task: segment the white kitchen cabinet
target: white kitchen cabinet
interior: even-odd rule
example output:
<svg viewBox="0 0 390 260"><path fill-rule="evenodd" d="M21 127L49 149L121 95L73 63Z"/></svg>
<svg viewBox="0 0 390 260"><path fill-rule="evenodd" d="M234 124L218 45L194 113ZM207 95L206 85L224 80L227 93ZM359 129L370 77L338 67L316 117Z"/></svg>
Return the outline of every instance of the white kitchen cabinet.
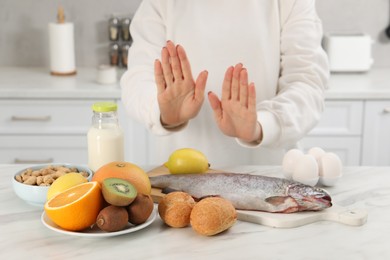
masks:
<svg viewBox="0 0 390 260"><path fill-rule="evenodd" d="M121 92L118 84L105 85L97 84L96 79L97 72L95 68L78 68L77 75L65 77L51 76L47 68L21 67L1 67L0 73L0 163L18 163L62 162L87 164L87 132L91 124L92 116L92 104L99 101L112 101L118 103L118 111L119 121L125 133L125 160L145 164L147 159L146 140L146 130L128 118L120 101ZM121 74L118 70L118 81Z"/></svg>
<svg viewBox="0 0 390 260"><path fill-rule="evenodd" d="M22 135L0 135L0 159L1 163L23 163L28 164L55 163L66 163L87 164L87 143L86 136L81 134L79 135L30 135L24 134Z"/></svg>
<svg viewBox="0 0 390 260"><path fill-rule="evenodd" d="M364 131L363 144L362 165L390 166L390 101L367 101L364 116L365 120Z"/></svg>
<svg viewBox="0 0 390 260"><path fill-rule="evenodd" d="M149 161L148 141L150 134L144 125L127 116L125 109L121 101L118 100L118 112L119 120L120 124L124 131L125 147L125 160L132 163L139 165L148 165Z"/></svg>
<svg viewBox="0 0 390 260"><path fill-rule="evenodd" d="M321 119L317 125L308 135L300 141L300 146L305 152L315 146L320 147L327 152L334 152L340 157L344 165L360 165L361 149L362 132L364 101L326 101L325 109Z"/></svg>
<svg viewBox="0 0 390 260"><path fill-rule="evenodd" d="M316 126L309 134L312 136L360 136L362 133L362 124L363 120L362 116L364 105L363 101L325 101L325 108L320 120Z"/></svg>
<svg viewBox="0 0 390 260"><path fill-rule="evenodd" d="M34 134L38 135L49 134L81 134L87 131L91 123L92 111L91 106L95 101L87 100L47 100L43 99L29 100L15 99L17 100L0 100L0 111L3 111L0 115L0 134L10 134L14 135L23 134Z"/></svg>
<svg viewBox="0 0 390 260"><path fill-rule="evenodd" d="M0 100L0 163L48 163L55 162L78 163L87 164L87 144L86 135L91 123L92 112L91 105L99 100L71 100L33 99L29 100L21 99L15 99L11 100Z"/></svg>
<svg viewBox="0 0 390 260"><path fill-rule="evenodd" d="M131 162L141 165L145 165L147 161L147 148L146 132L145 128L127 117L123 106L119 98L97 99L71 99L0 99L0 163L75 163L88 164L87 139L87 132L91 124L92 116L92 104L99 101L110 101L118 103L118 112L119 122L124 131L125 151L125 160Z"/></svg>
<svg viewBox="0 0 390 260"><path fill-rule="evenodd" d="M355 166L360 165L361 147L361 137L344 137L330 136L316 137L308 136L301 141L301 146L306 153L310 148L315 147L320 147L327 152L333 152L339 156L344 165L349 166Z"/></svg>

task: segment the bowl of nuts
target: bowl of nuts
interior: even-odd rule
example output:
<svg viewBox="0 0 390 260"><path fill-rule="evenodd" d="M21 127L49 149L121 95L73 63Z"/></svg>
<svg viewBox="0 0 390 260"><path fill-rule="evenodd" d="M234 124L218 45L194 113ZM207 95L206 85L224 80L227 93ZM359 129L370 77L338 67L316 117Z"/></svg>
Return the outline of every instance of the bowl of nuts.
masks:
<svg viewBox="0 0 390 260"><path fill-rule="evenodd" d="M23 169L15 174L12 181L13 189L17 196L29 204L36 206L43 207L46 201L47 197L47 193L52 183L59 177L72 172L76 172L79 173L85 177L90 181L92 177L93 172L88 168L80 165L66 164L42 164Z"/></svg>

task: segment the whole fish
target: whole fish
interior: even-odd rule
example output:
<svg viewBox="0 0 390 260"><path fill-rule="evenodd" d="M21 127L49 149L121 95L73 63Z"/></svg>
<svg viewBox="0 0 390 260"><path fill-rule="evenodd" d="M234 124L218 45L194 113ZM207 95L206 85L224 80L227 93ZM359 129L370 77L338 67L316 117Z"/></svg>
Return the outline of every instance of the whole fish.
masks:
<svg viewBox="0 0 390 260"><path fill-rule="evenodd" d="M208 173L204 174L187 174L163 175L154 177L150 177L152 187L164 189L168 189L186 192L195 198L199 199L209 196L219 196L224 198L230 200L236 209L247 210L253 210L269 212L288 213L303 211L318 211L332 206L330 195L323 189L280 178L257 175L232 173Z"/></svg>

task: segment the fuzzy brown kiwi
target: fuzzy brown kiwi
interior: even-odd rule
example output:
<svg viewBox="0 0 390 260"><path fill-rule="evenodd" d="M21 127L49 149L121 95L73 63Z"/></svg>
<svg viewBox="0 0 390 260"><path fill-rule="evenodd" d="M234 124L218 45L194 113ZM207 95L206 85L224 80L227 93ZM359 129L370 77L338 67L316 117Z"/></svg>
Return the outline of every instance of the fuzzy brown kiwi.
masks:
<svg viewBox="0 0 390 260"><path fill-rule="evenodd" d="M102 193L105 200L110 204L116 206L127 206L133 202L137 195L137 191L135 187L128 181L123 179L117 178L108 178L103 180L102 187Z"/></svg>
<svg viewBox="0 0 390 260"><path fill-rule="evenodd" d="M96 225L102 230L108 232L112 232L119 231L123 229L127 226L128 222L128 215L127 211L125 207L120 207L111 205L104 208L100 211L96 220Z"/></svg>
<svg viewBox="0 0 390 260"><path fill-rule="evenodd" d="M150 216L153 211L154 205L153 201L150 195L141 194L139 193L133 202L127 207L128 213L128 221L134 225L138 225L144 223Z"/></svg>

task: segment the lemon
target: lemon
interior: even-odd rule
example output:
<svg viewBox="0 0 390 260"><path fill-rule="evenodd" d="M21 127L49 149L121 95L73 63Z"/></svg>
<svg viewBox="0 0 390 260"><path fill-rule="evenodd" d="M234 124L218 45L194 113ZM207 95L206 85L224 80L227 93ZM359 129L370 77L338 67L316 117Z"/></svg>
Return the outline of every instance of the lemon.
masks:
<svg viewBox="0 0 390 260"><path fill-rule="evenodd" d="M87 178L86 178L79 173L72 172L64 175L55 180L50 187L47 193L47 200L49 200L56 195L66 190L67 189L82 183L88 182Z"/></svg>
<svg viewBox="0 0 390 260"><path fill-rule="evenodd" d="M207 159L205 155L201 152L195 149L191 148L183 148L175 151L171 154L168 160L164 165L168 168L171 174L185 174L198 173L202 173L206 172L209 168L209 164Z"/></svg>

